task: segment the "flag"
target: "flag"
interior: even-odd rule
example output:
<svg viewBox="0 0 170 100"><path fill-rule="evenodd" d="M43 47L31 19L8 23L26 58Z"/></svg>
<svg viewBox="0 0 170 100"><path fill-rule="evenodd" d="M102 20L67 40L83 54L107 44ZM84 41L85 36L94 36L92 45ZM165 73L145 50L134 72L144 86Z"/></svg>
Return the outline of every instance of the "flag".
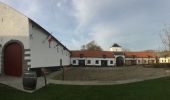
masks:
<svg viewBox="0 0 170 100"><path fill-rule="evenodd" d="M51 35L49 35L48 38L49 47L50 49L50 45L52 41L53 40Z"/></svg>

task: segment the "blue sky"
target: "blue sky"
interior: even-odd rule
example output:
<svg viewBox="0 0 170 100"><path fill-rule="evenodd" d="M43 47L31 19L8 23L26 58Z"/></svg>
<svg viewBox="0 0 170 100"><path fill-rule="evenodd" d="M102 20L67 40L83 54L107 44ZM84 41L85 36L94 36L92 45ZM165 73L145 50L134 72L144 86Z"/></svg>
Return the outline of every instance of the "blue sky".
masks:
<svg viewBox="0 0 170 100"><path fill-rule="evenodd" d="M170 0L0 0L2 2L9 5L19 11L33 20L50 32L67 47L72 50L80 49L81 45L85 44L93 40L94 40L105 50L109 50L113 43L117 43L126 48L135 51L150 49L158 50L162 48L162 44L159 35L162 29L166 25L170 24Z"/></svg>

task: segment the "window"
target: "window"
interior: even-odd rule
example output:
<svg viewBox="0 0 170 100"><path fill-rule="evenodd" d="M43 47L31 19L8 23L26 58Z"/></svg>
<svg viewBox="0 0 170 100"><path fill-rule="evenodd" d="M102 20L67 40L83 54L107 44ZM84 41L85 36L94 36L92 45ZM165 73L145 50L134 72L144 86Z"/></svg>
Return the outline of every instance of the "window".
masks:
<svg viewBox="0 0 170 100"><path fill-rule="evenodd" d="M76 60L73 60L73 64L76 64Z"/></svg>
<svg viewBox="0 0 170 100"><path fill-rule="evenodd" d="M84 54L80 54L80 58L83 58L84 56Z"/></svg>
<svg viewBox="0 0 170 100"><path fill-rule="evenodd" d="M138 63L140 63L140 60L138 60Z"/></svg>
<svg viewBox="0 0 170 100"><path fill-rule="evenodd" d="M113 61L110 61L110 64L113 64Z"/></svg>
<svg viewBox="0 0 170 100"><path fill-rule="evenodd" d="M103 55L104 60L106 57L106 55Z"/></svg>
<svg viewBox="0 0 170 100"><path fill-rule="evenodd" d="M97 59L95 63L98 64L99 64L99 61Z"/></svg>
<svg viewBox="0 0 170 100"><path fill-rule="evenodd" d="M91 60L88 60L87 63L90 64L91 64Z"/></svg>
<svg viewBox="0 0 170 100"><path fill-rule="evenodd" d="M143 63L146 64L146 60L143 60Z"/></svg>
<svg viewBox="0 0 170 100"><path fill-rule="evenodd" d="M57 45L57 52L59 52L59 47Z"/></svg>

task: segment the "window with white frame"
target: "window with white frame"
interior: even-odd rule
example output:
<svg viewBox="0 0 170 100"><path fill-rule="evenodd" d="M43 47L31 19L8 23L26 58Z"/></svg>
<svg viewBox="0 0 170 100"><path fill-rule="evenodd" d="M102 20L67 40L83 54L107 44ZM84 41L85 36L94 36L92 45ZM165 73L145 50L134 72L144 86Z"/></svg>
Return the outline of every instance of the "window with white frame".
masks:
<svg viewBox="0 0 170 100"><path fill-rule="evenodd" d="M73 64L76 64L76 60L73 60Z"/></svg>
<svg viewBox="0 0 170 100"><path fill-rule="evenodd" d="M84 54L80 54L80 58L83 58L84 56Z"/></svg>
<svg viewBox="0 0 170 100"><path fill-rule="evenodd" d="M99 60L96 60L95 63L98 64L99 64Z"/></svg>
<svg viewBox="0 0 170 100"><path fill-rule="evenodd" d="M110 64L113 64L113 61L111 59Z"/></svg>
<svg viewBox="0 0 170 100"><path fill-rule="evenodd" d="M91 64L91 60L87 60L87 64Z"/></svg>
<svg viewBox="0 0 170 100"><path fill-rule="evenodd" d="M140 60L138 60L138 63L140 63Z"/></svg>

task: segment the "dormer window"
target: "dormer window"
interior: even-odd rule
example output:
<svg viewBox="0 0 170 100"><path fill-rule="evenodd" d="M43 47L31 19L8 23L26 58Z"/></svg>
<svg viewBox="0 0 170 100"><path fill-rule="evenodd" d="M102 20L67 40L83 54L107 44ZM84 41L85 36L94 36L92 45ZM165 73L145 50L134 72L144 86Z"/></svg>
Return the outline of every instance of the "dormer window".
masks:
<svg viewBox="0 0 170 100"><path fill-rule="evenodd" d="M106 57L106 55L103 55L104 60Z"/></svg>
<svg viewBox="0 0 170 100"><path fill-rule="evenodd" d="M132 58L135 59L136 57L136 55L132 55Z"/></svg>
<svg viewBox="0 0 170 100"><path fill-rule="evenodd" d="M80 54L80 58L83 58L84 56L84 54Z"/></svg>

